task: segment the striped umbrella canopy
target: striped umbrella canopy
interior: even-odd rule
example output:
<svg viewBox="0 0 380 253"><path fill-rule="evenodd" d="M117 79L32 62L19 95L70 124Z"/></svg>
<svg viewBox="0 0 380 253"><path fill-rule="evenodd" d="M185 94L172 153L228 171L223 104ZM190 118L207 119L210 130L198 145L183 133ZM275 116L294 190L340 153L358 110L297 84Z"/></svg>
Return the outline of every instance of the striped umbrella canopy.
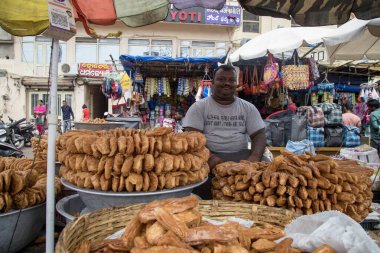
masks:
<svg viewBox="0 0 380 253"><path fill-rule="evenodd" d="M220 10L225 5L225 0L195 0L191 1L177 0L71 0L73 6L75 10L75 17L77 21L81 21L88 34L93 37L119 36L119 32L113 33L103 36L98 35L95 30L90 27L89 24L104 25L113 25L118 19L130 27L136 27L148 25L163 20L167 17L170 4L173 4L175 8L180 9L195 7L201 7ZM9 33L18 36L27 36L38 35L48 28L49 24L48 9L48 5L46 0L35 0L31 1L19 0L1 0L1 5L7 8L0 8L0 26Z"/></svg>
<svg viewBox="0 0 380 253"><path fill-rule="evenodd" d="M238 0L243 8L249 12L261 16L269 16L289 19L293 18L296 23L302 26L315 26L334 25L346 23L350 18L353 13L357 18L366 20L380 17L380 0Z"/></svg>

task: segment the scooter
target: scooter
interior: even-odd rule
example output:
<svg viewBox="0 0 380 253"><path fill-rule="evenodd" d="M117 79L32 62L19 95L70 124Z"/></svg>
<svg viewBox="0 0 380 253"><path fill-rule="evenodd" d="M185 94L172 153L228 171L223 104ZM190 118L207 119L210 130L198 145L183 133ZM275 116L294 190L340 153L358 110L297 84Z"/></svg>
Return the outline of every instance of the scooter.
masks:
<svg viewBox="0 0 380 253"><path fill-rule="evenodd" d="M14 157L19 158L24 157L23 152L19 149L14 146L14 145L6 143L0 142L0 156L5 157Z"/></svg>
<svg viewBox="0 0 380 253"><path fill-rule="evenodd" d="M15 147L19 149L23 147L25 142L25 141L24 137L16 133L18 126L21 122L25 121L25 118L22 119L9 124L5 124L2 120L0 123L0 142L11 144L15 146Z"/></svg>
<svg viewBox="0 0 380 253"><path fill-rule="evenodd" d="M15 130L15 134L17 134L23 137L25 141L24 142L25 146L30 147L31 145L31 138L35 136L36 129L35 128L32 124L28 123L22 124L21 123L26 119L24 118L20 120L21 122L19 123L21 124L16 125ZM8 117L11 123L15 122L14 121L12 118Z"/></svg>

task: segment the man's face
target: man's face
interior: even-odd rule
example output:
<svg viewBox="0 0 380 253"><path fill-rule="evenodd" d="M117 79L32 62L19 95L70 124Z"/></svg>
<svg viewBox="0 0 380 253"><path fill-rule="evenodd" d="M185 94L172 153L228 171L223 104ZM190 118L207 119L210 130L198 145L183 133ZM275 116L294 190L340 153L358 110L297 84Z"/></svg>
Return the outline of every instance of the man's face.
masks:
<svg viewBox="0 0 380 253"><path fill-rule="evenodd" d="M213 89L213 94L217 97L224 99L222 98L231 98L234 96L236 89L237 85L236 78L236 74L233 70L229 70L219 69L215 74L212 87Z"/></svg>
<svg viewBox="0 0 380 253"><path fill-rule="evenodd" d="M63 102L63 106L66 106L68 104L65 102Z"/></svg>

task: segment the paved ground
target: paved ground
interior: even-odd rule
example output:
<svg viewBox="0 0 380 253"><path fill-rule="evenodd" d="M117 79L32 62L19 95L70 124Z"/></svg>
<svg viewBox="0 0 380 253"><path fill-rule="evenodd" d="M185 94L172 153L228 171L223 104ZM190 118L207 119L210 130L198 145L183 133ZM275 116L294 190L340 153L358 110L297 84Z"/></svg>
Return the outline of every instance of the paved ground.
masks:
<svg viewBox="0 0 380 253"><path fill-rule="evenodd" d="M29 158L33 158L33 152L31 147L25 147L21 149L23 152L25 156L25 157Z"/></svg>

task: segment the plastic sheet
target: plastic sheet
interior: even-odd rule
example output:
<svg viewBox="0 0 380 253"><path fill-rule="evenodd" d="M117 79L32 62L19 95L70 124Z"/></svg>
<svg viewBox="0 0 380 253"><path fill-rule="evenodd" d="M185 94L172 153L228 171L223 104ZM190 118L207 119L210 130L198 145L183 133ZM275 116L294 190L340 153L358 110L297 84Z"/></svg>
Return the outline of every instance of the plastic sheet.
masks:
<svg viewBox="0 0 380 253"><path fill-rule="evenodd" d="M376 244L366 233L362 227L350 217L338 211L328 211L311 215L301 216L285 227L286 237L290 237L293 238L293 242L292 247L295 247L307 252L311 252L316 248L324 244L327 244L334 248L339 253L373 253L380 252L380 248Z"/></svg>

